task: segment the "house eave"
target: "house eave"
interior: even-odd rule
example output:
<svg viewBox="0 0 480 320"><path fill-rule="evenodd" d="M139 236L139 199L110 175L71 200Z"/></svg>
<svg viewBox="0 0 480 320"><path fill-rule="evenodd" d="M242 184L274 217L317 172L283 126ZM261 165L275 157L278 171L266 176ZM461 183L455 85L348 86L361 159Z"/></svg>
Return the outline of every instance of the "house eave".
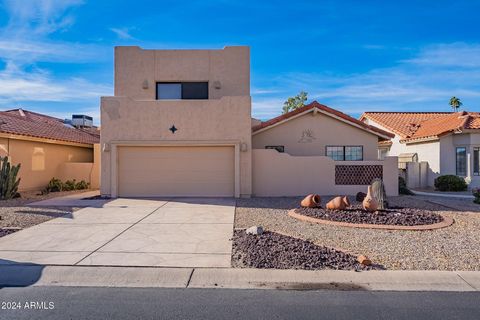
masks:
<svg viewBox="0 0 480 320"><path fill-rule="evenodd" d="M12 134L10 133L0 132L0 138L3 138L16 140L20 140L44 143L62 145L80 147L89 148L93 148L93 144L81 143L67 141L52 139L37 137L25 135Z"/></svg>
<svg viewBox="0 0 480 320"><path fill-rule="evenodd" d="M284 123L289 121L300 117L311 112L315 115L320 113L350 125L362 130L363 130L389 141L392 137L385 135L370 129L349 121L340 117L325 111L315 107L314 108L306 110L305 111L293 116L268 126L252 132L252 136L262 132L266 131Z"/></svg>

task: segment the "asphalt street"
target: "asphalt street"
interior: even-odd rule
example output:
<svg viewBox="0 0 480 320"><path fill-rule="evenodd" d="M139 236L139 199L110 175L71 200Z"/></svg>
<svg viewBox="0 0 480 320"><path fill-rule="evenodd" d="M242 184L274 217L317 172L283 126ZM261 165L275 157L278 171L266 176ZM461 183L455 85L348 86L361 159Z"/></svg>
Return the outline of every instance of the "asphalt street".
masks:
<svg viewBox="0 0 480 320"><path fill-rule="evenodd" d="M136 288L56 287L27 287L23 288L0 288L0 319L115 319L342 319L480 319L480 292L400 292L344 291L247 290L229 289L166 289Z"/></svg>

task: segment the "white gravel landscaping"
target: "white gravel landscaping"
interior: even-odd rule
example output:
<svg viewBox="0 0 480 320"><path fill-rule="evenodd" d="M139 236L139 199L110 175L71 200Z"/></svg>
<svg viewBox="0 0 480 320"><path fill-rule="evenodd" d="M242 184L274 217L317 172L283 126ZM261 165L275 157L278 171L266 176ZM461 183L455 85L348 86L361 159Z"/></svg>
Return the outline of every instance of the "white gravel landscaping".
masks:
<svg viewBox="0 0 480 320"><path fill-rule="evenodd" d="M455 221L453 225L447 228L428 231L394 231L340 227L315 224L299 221L287 215L288 210L299 206L300 198L262 198L238 199L235 220L235 228L247 228L254 225L261 225L267 230L273 231L311 241L316 244L343 250L356 255L363 254L368 256L374 263L382 265L387 269L394 270L480 270L480 210L472 211L473 206L456 202L449 209L439 204L429 202L429 197L403 196L389 198L390 204L397 206L410 206L432 210L443 215L452 217ZM332 197L323 197L322 202L324 204ZM352 196L350 201L355 202Z"/></svg>
<svg viewBox="0 0 480 320"><path fill-rule="evenodd" d="M58 197L80 192L85 192L85 190L81 190L77 191L58 192L41 195L38 191L26 192L21 192L21 197L9 200L0 200L0 233L0 237L8 234L9 231L1 232L1 230L6 228L21 229L27 228L52 219L69 214L79 209L80 208L64 207L49 208L47 207L28 207L29 203L56 197Z"/></svg>

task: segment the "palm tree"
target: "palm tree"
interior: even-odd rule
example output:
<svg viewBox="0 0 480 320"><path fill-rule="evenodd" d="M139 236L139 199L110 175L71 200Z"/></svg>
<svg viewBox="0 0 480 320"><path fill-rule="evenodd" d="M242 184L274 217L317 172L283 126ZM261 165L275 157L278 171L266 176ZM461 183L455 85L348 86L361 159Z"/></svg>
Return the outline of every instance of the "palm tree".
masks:
<svg viewBox="0 0 480 320"><path fill-rule="evenodd" d="M454 112L457 112L460 106L464 105L463 104L460 100L460 99L454 96L450 99L449 104L452 108Z"/></svg>

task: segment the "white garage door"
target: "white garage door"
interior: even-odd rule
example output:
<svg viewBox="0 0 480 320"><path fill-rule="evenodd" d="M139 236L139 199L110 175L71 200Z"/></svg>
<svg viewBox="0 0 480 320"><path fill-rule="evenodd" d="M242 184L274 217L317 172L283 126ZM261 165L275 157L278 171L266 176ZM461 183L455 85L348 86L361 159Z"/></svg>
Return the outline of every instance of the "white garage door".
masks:
<svg viewBox="0 0 480 320"><path fill-rule="evenodd" d="M234 196L234 147L176 147L142 147L118 147L118 196L123 197L151 197L174 196Z"/></svg>

